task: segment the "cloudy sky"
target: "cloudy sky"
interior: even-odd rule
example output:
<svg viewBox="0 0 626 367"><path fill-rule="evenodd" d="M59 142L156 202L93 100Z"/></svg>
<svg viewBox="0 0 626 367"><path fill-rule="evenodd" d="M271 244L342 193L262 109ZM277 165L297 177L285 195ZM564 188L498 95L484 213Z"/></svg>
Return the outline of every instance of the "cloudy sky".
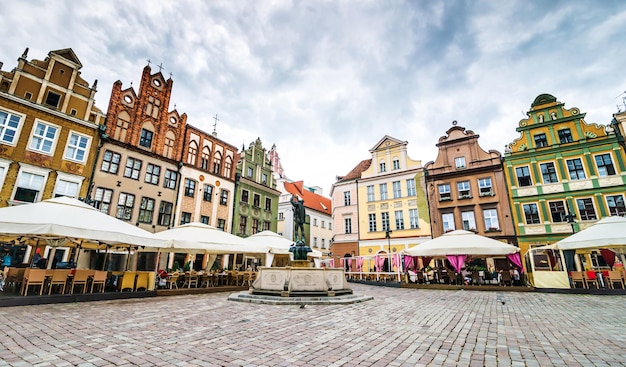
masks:
<svg viewBox="0 0 626 367"><path fill-rule="evenodd" d="M287 177L323 188L327 196L337 175L345 175L360 161L371 157L369 151L385 134L408 142L409 157L426 162L436 159L436 143L454 121L479 134L482 148L503 151L504 145L519 136L515 129L537 94L550 93L569 108L576 107L587 113L586 122L608 124L626 95L626 46L626 3L622 1L416 1L251 1L3 1L0 17L0 61L4 62L3 70L11 70L26 46L30 48L28 58L44 59L50 50L72 48L83 64L82 75L89 83L98 78L97 106L105 112L113 82L120 79L126 88L132 81L136 87L149 58L154 66L162 63L164 75L173 74L174 85L171 106L175 103L179 112L188 113L188 123L210 132L214 130L212 116L218 115L217 137L236 146L247 146L259 136L267 149L276 144Z"/></svg>

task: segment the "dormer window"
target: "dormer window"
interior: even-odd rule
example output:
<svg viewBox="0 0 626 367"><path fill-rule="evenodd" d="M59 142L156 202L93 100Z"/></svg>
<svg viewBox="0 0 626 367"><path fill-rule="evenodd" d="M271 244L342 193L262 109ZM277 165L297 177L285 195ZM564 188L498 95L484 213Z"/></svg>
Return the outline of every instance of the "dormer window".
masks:
<svg viewBox="0 0 626 367"><path fill-rule="evenodd" d="M544 133L539 133L541 134L534 135L534 139L536 148L539 148L548 146L548 144L546 136Z"/></svg>
<svg viewBox="0 0 626 367"><path fill-rule="evenodd" d="M54 108L58 108L59 103L60 101L61 95L51 91L49 91L46 98L45 103L47 105Z"/></svg>
<svg viewBox="0 0 626 367"><path fill-rule="evenodd" d="M465 158L463 157L459 157L455 158L455 165L457 169L465 168L466 167Z"/></svg>

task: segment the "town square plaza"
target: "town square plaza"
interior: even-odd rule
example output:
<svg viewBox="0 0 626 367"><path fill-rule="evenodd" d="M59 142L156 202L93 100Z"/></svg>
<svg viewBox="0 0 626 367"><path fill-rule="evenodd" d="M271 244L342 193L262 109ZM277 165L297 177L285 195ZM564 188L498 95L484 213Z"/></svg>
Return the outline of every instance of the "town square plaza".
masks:
<svg viewBox="0 0 626 367"><path fill-rule="evenodd" d="M347 305L270 305L228 301L229 292L104 301L8 307L0 308L2 335L0 342L0 366L363 366L626 366L626 295L563 294L524 292L490 291L414 289L353 284L354 293L374 296L373 300Z"/></svg>

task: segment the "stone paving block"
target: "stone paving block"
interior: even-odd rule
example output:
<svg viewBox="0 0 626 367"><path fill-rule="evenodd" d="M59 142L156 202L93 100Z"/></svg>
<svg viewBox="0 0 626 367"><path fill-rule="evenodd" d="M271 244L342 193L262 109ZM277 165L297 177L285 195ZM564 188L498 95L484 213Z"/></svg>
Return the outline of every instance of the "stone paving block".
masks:
<svg viewBox="0 0 626 367"><path fill-rule="evenodd" d="M306 307L262 305L227 301L228 293L220 293L72 304L25 306L0 309L0 316L10 316L13 321L5 327L5 338L0 338L0 366L210 366L256 367L269 366L501 366L601 366L626 365L626 334L622 331L626 321L626 296L609 296L499 292L470 292L379 287L354 284L355 292L373 296L374 300L350 305L310 305ZM37 323L31 315L45 315L46 324ZM176 312L154 312L154 310L176 310ZM500 304L499 299L506 299L506 305Z"/></svg>

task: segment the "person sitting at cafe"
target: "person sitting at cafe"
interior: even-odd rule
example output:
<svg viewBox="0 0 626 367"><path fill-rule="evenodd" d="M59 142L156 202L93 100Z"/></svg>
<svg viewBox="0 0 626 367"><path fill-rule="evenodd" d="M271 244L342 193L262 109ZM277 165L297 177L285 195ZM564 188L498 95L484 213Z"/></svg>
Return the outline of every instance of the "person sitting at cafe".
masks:
<svg viewBox="0 0 626 367"><path fill-rule="evenodd" d="M519 272L517 267L515 267L509 271L511 272L511 277L513 281L513 285L517 285L517 286L521 285L520 273Z"/></svg>
<svg viewBox="0 0 626 367"><path fill-rule="evenodd" d="M472 281L471 274L471 272L466 269L468 268L464 268L462 271L463 278L464 282L464 285L470 285Z"/></svg>
<svg viewBox="0 0 626 367"><path fill-rule="evenodd" d="M5 249L2 258L2 270L4 270L6 268L11 266L12 262L12 258L8 249Z"/></svg>

